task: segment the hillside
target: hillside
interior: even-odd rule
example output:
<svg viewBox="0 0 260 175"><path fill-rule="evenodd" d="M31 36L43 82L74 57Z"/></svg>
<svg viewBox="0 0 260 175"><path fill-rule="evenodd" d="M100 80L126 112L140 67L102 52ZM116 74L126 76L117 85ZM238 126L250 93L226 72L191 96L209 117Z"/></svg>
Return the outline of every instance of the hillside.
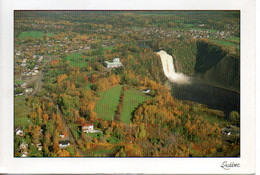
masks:
<svg viewBox="0 0 260 175"><path fill-rule="evenodd" d="M164 44L161 48L167 51L167 53L173 56L174 60L174 65L176 72L181 72L187 75L197 77L205 83L219 86L225 88L234 90L239 92L240 78L240 73L239 49L236 49L239 47L238 43L233 42L233 45L225 46L226 41L221 42L221 40L212 40L202 39L196 40L190 39L188 40L176 40L169 42L165 41Z"/></svg>

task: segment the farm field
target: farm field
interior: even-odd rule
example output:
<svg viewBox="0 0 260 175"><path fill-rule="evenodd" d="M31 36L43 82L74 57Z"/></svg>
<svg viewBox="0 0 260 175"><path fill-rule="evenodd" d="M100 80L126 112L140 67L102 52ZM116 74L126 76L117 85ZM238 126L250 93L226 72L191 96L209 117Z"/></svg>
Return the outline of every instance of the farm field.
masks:
<svg viewBox="0 0 260 175"><path fill-rule="evenodd" d="M132 112L134 112L134 111L138 106L139 105L144 102L150 99L151 97L142 93L143 92L134 89L130 89L130 90L125 91L125 97L123 103L123 108L121 116L121 121L126 123L130 123L131 121L132 116Z"/></svg>
<svg viewBox="0 0 260 175"><path fill-rule="evenodd" d="M30 124L32 124L32 123L27 116L29 113L29 109L26 105L24 100L20 101L16 102L16 103L14 107L14 115L16 116L15 118L15 122L14 120L15 127L24 127L22 126L26 127Z"/></svg>
<svg viewBox="0 0 260 175"><path fill-rule="evenodd" d="M33 31L25 31L27 32L22 32L18 37L18 38L23 39L26 37L33 38L37 38L37 39L41 38L44 34L43 32ZM52 33L47 33L47 37L50 37L56 35Z"/></svg>
<svg viewBox="0 0 260 175"><path fill-rule="evenodd" d="M99 118L101 118L105 120L109 120L109 121L113 120L115 113L117 107L119 103L119 101L121 90L123 86L121 85L113 87L106 91L101 94L102 97L101 98L97 103L96 108L95 110Z"/></svg>

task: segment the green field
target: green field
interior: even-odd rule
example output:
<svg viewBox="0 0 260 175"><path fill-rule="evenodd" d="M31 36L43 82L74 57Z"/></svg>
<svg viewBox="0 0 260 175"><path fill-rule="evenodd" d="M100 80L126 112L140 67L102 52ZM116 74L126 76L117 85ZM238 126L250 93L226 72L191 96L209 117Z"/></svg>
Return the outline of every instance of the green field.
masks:
<svg viewBox="0 0 260 175"><path fill-rule="evenodd" d="M44 34L43 32L35 31L30 31L28 32L23 32L17 37L20 39L24 39L25 37L32 38L37 38L37 39L42 37ZM52 33L47 33L47 37L50 37L55 35Z"/></svg>
<svg viewBox="0 0 260 175"><path fill-rule="evenodd" d="M211 37L208 39L218 45L230 47L230 46L233 47L239 47L240 39L239 37L228 37L224 39L218 39Z"/></svg>
<svg viewBox="0 0 260 175"><path fill-rule="evenodd" d="M79 139L80 137L81 131L79 129L78 124L70 123L69 126L72 130L76 138Z"/></svg>
<svg viewBox="0 0 260 175"><path fill-rule="evenodd" d="M123 86L121 85L119 85L111 88L105 92L104 92L100 95L102 96L101 99L98 100L95 110L99 118L101 118L105 120L109 120L110 121L114 119L115 112L119 103L120 93L121 95L121 90Z"/></svg>
<svg viewBox="0 0 260 175"><path fill-rule="evenodd" d="M85 88L85 89L90 90L91 90L92 84L93 83L90 83L86 85Z"/></svg>
<svg viewBox="0 0 260 175"><path fill-rule="evenodd" d="M22 100L18 102L15 102L14 109L14 119L15 127L20 127L18 126L22 127L25 126L26 128L29 124L33 125L29 118L27 116L29 113L30 112L28 107L25 103L25 100ZM18 100L16 97L15 100Z"/></svg>
<svg viewBox="0 0 260 175"><path fill-rule="evenodd" d="M86 157L87 156L92 157L108 157L114 154L118 151L118 148L116 147L111 148L113 149L99 148L101 149L91 150L91 152L87 153Z"/></svg>
<svg viewBox="0 0 260 175"><path fill-rule="evenodd" d="M65 59L69 61L69 64L73 66L77 66L81 68L81 67L85 67L86 65L86 61L83 59L81 54L79 53L74 53L72 54L65 58Z"/></svg>
<svg viewBox="0 0 260 175"><path fill-rule="evenodd" d="M17 85L21 85L25 82L23 80L19 80L15 79L15 84Z"/></svg>
<svg viewBox="0 0 260 175"><path fill-rule="evenodd" d="M144 102L151 98L151 97L145 94L140 91L132 89L130 90L125 91L125 95L123 103L123 107L121 115L121 119L123 122L130 123L131 121L132 116L132 112L135 111L135 110L138 106L139 105Z"/></svg>

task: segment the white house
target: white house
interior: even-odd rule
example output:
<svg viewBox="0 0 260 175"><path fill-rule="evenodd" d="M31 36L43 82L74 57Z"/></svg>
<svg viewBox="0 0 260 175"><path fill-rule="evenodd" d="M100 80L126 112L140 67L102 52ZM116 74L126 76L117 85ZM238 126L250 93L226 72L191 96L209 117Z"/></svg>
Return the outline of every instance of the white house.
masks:
<svg viewBox="0 0 260 175"><path fill-rule="evenodd" d="M23 130L19 127L19 129L18 127L15 131L16 135L21 136L21 137L25 135Z"/></svg>
<svg viewBox="0 0 260 175"><path fill-rule="evenodd" d="M150 89L146 89L144 90L141 91L146 94L150 92Z"/></svg>
<svg viewBox="0 0 260 175"><path fill-rule="evenodd" d="M63 140L65 141L60 141L59 143L59 147L62 149L67 147L70 146L70 141L68 140Z"/></svg>
<svg viewBox="0 0 260 175"><path fill-rule="evenodd" d="M38 62L41 62L43 58L43 56L39 56Z"/></svg>
<svg viewBox="0 0 260 175"><path fill-rule="evenodd" d="M28 157L28 152L25 151L24 153L23 151L21 157Z"/></svg>
<svg viewBox="0 0 260 175"><path fill-rule="evenodd" d="M92 132L94 131L94 127L93 124L83 124L82 127L82 131L87 133Z"/></svg>
<svg viewBox="0 0 260 175"><path fill-rule="evenodd" d="M112 61L114 62L110 62L106 61L104 62L107 68L115 68L123 66L123 64L121 63L119 58L116 58Z"/></svg>
<svg viewBox="0 0 260 175"><path fill-rule="evenodd" d="M29 88L24 90L26 91L24 92L28 93L33 91L33 88Z"/></svg>

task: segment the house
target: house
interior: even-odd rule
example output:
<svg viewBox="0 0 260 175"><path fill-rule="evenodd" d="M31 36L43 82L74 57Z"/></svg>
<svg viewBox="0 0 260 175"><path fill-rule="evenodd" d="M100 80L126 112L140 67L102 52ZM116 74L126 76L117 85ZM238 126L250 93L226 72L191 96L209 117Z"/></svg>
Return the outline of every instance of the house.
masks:
<svg viewBox="0 0 260 175"><path fill-rule="evenodd" d="M152 90L148 89L143 90L141 91L146 94L150 92Z"/></svg>
<svg viewBox="0 0 260 175"><path fill-rule="evenodd" d="M121 63L119 58L116 58L112 61L114 62L110 62L106 61L104 62L106 67L109 68L115 68L123 66L123 64Z"/></svg>
<svg viewBox="0 0 260 175"><path fill-rule="evenodd" d="M23 142L23 144L22 142L19 147L22 151L23 150L27 149L28 144L27 144Z"/></svg>
<svg viewBox="0 0 260 175"><path fill-rule="evenodd" d="M23 131L19 126L15 131L16 135L21 136L21 137L25 135Z"/></svg>
<svg viewBox="0 0 260 175"><path fill-rule="evenodd" d="M43 57L44 56L39 56L38 63L42 61Z"/></svg>
<svg viewBox="0 0 260 175"><path fill-rule="evenodd" d="M42 146L41 143L37 143L39 144L36 144L37 149L40 151L42 150Z"/></svg>
<svg viewBox="0 0 260 175"><path fill-rule="evenodd" d="M67 147L70 146L70 141L68 140L63 140L65 141L60 141L59 143L59 147L62 149Z"/></svg>
<svg viewBox="0 0 260 175"><path fill-rule="evenodd" d="M93 124L83 124L82 127L82 132L86 132L87 133L95 131L94 130L94 128Z"/></svg>
<svg viewBox="0 0 260 175"><path fill-rule="evenodd" d="M231 132L227 130L223 130L220 132L224 135L230 136L231 134Z"/></svg>
<svg viewBox="0 0 260 175"><path fill-rule="evenodd" d="M24 153L23 151L21 157L28 157L28 152L26 150Z"/></svg>
<svg viewBox="0 0 260 175"><path fill-rule="evenodd" d="M28 93L33 91L33 88L28 88L24 90L26 91L24 92Z"/></svg>

